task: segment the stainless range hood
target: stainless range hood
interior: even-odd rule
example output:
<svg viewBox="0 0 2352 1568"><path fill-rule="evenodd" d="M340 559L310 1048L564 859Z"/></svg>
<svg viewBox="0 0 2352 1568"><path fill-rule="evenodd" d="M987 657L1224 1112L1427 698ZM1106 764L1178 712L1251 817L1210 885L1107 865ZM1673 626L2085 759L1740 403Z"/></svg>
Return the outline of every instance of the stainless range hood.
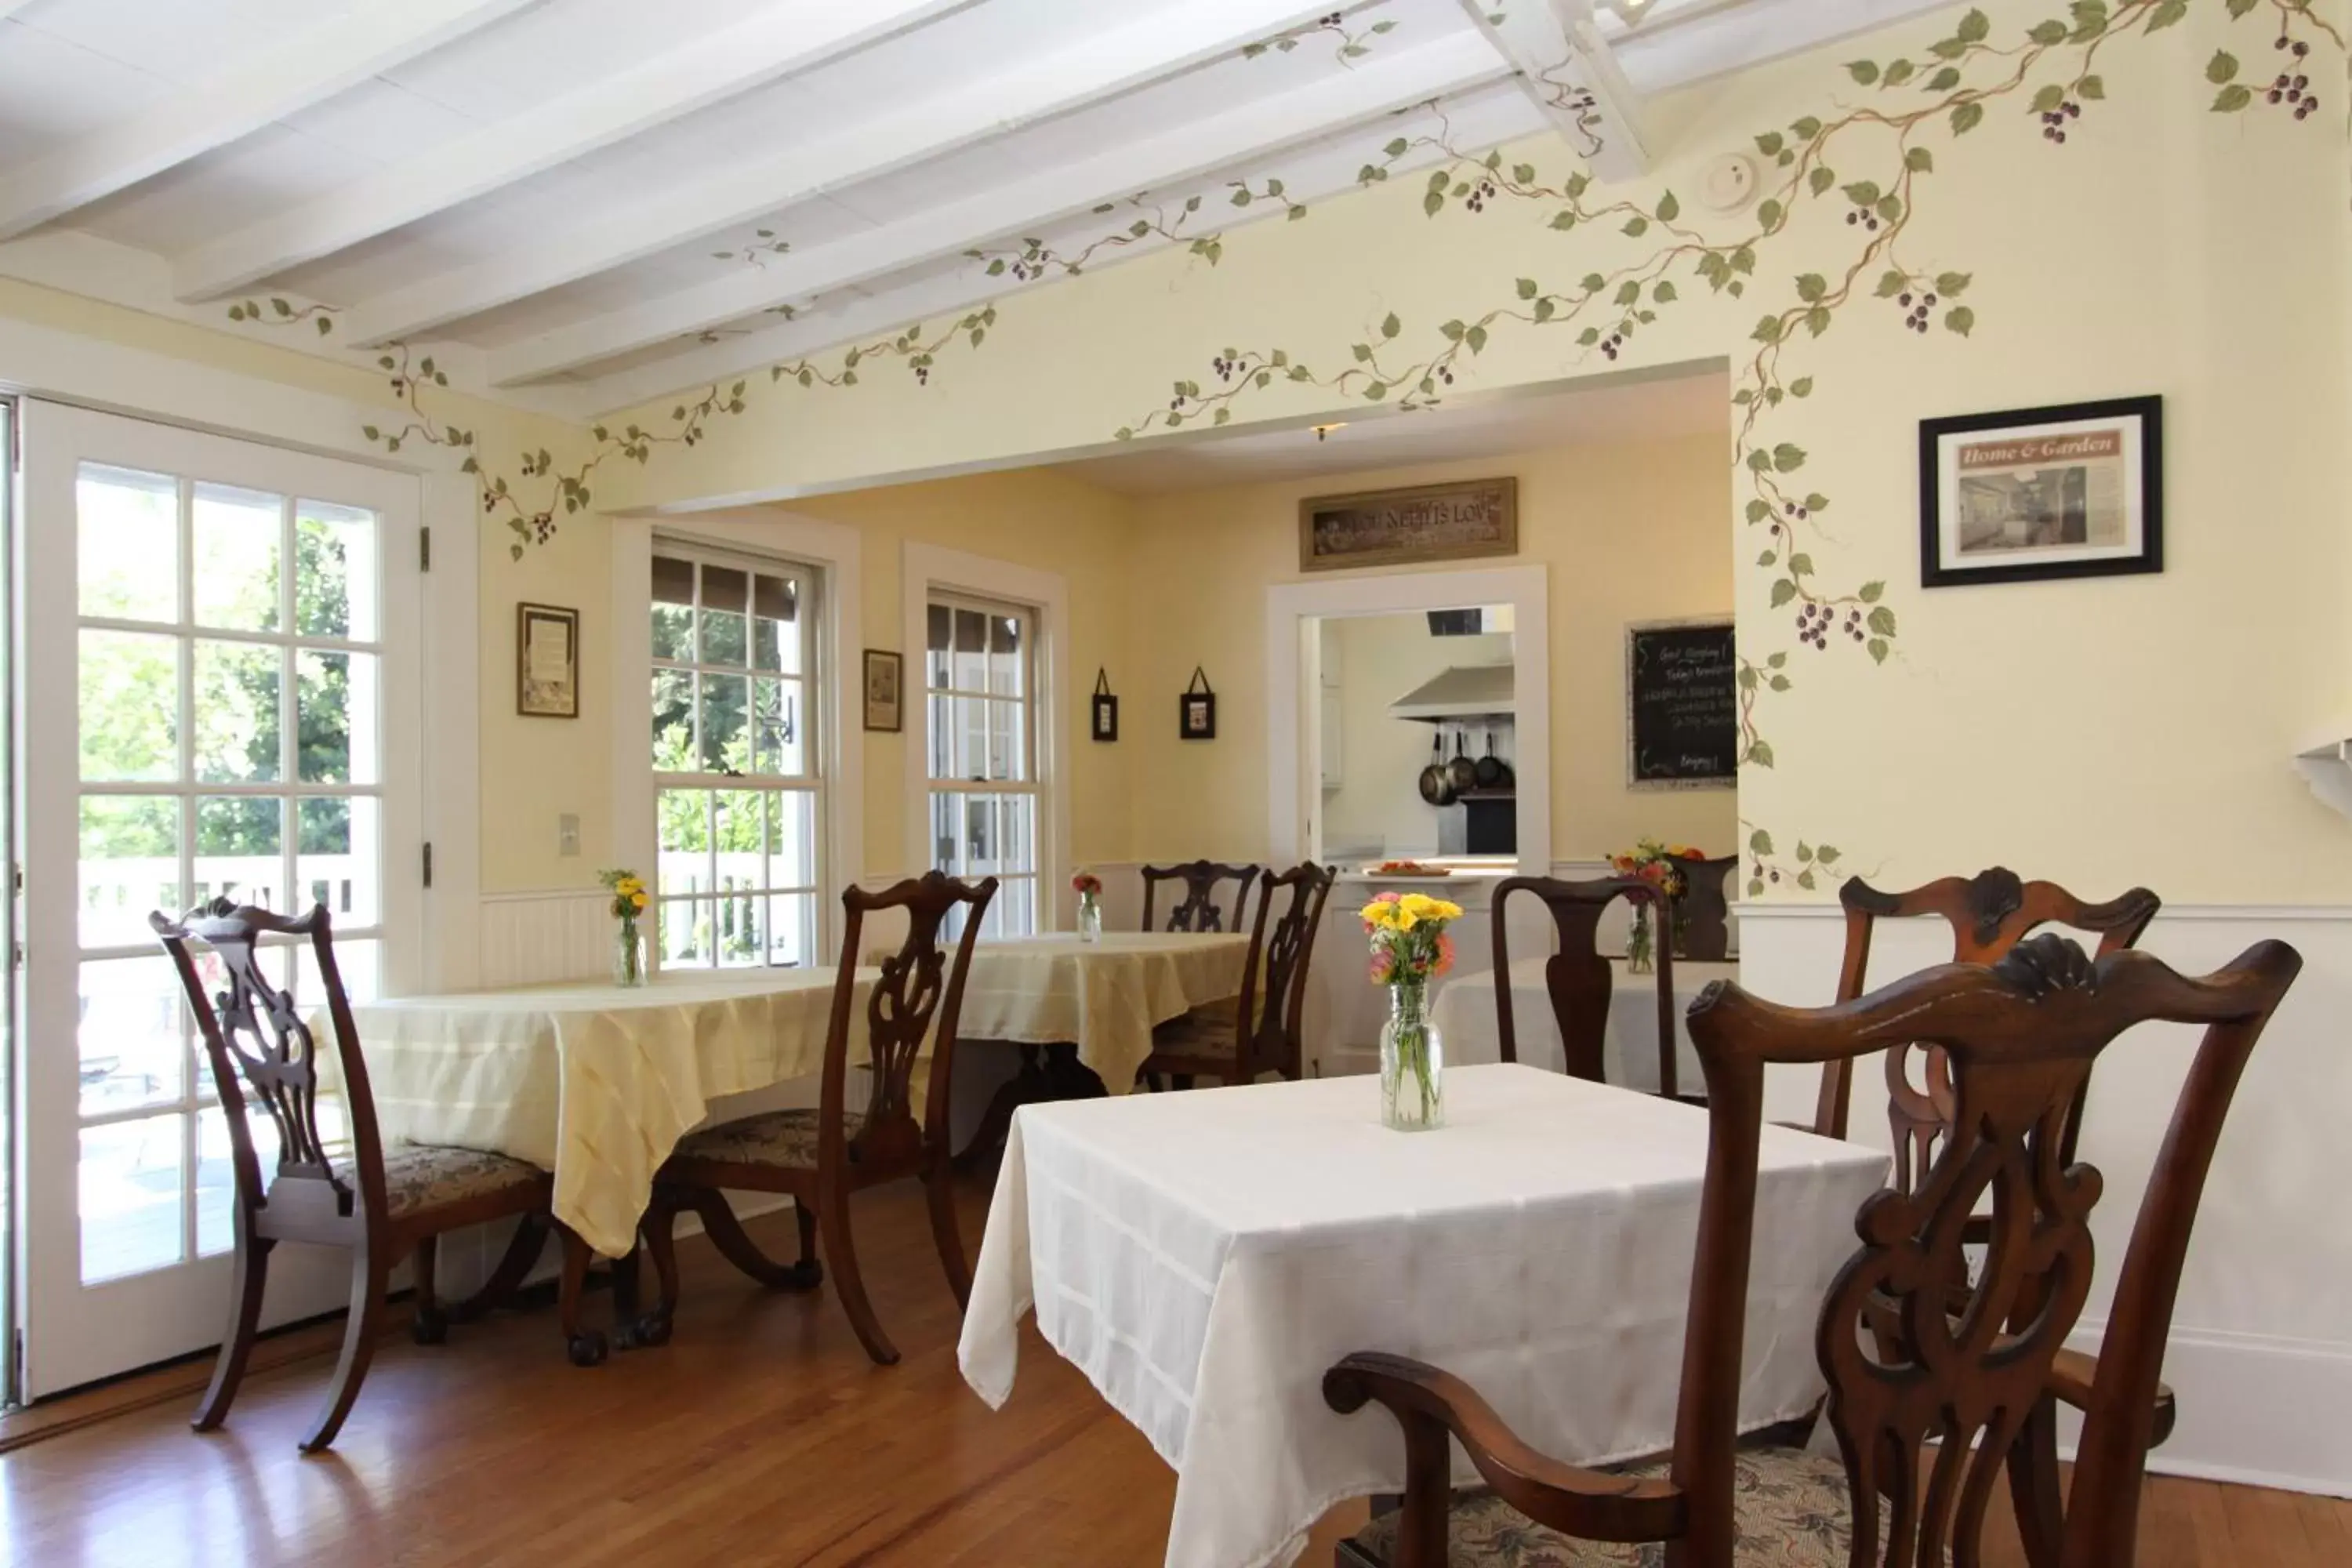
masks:
<svg viewBox="0 0 2352 1568"><path fill-rule="evenodd" d="M1474 720L1507 720L1515 714L1515 667L1509 663L1451 667L1391 702L1388 711L1393 719L1434 722Z"/></svg>

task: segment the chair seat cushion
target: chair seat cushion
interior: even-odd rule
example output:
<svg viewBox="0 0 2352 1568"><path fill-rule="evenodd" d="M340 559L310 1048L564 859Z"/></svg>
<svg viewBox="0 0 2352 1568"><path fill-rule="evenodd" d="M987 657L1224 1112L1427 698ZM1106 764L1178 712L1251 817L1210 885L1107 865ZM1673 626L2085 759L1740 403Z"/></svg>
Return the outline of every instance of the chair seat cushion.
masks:
<svg viewBox="0 0 2352 1568"><path fill-rule="evenodd" d="M1179 1056L1231 1058L1239 1055L1235 1002L1230 1000L1194 1008L1153 1028L1152 1044L1154 1052Z"/></svg>
<svg viewBox="0 0 2352 1568"><path fill-rule="evenodd" d="M823 1112L813 1108L769 1112L689 1133L677 1145L676 1157L763 1166L814 1169ZM866 1119L859 1113L844 1114L845 1137L856 1138Z"/></svg>
<svg viewBox="0 0 2352 1568"><path fill-rule="evenodd" d="M1848 1489L1842 1463L1792 1448L1744 1449L1737 1455L1735 1487L1738 1537L1737 1568L1848 1568L1852 1533ZM1451 1510L1447 1568L1656 1568L1664 1561L1662 1543L1612 1543L1573 1539L1531 1521L1490 1491L1457 1495ZM1393 1512L1375 1519L1353 1538L1356 1545L1384 1563L1392 1556L1399 1516ZM1664 1464L1631 1468L1623 1473L1645 1479L1664 1478Z"/></svg>
<svg viewBox="0 0 2352 1568"><path fill-rule="evenodd" d="M497 1153L456 1147L405 1144L389 1147L383 1155L388 1216L396 1218L428 1209L443 1207L510 1189L529 1186L542 1180L542 1173L532 1164ZM334 1166L338 1176L356 1188L357 1181L353 1162L341 1161Z"/></svg>

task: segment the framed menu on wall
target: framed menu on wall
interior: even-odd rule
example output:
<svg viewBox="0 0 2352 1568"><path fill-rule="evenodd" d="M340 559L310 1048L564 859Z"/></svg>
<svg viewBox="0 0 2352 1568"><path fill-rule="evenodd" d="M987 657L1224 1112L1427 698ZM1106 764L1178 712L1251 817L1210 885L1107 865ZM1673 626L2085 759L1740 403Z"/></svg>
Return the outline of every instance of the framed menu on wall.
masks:
<svg viewBox="0 0 2352 1568"><path fill-rule="evenodd" d="M1638 623L1626 628L1628 787L1638 789L1735 788L1739 753L1734 627L1725 620Z"/></svg>

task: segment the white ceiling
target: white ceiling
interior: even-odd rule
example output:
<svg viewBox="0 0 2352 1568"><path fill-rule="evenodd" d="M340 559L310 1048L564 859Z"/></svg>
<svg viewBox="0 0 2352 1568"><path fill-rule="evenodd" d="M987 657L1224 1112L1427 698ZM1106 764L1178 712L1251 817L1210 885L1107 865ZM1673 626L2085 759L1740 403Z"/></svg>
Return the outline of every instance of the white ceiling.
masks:
<svg viewBox="0 0 2352 1568"><path fill-rule="evenodd" d="M1584 379L1549 390L1445 402L1402 416L1391 407L1318 433L1314 426L1246 432L1207 430L1126 447L1115 453L1060 465L1063 470L1118 493L1141 496L1506 456L1566 445L1612 444L1714 433L1728 441L1731 407L1728 370L1719 363L1673 372Z"/></svg>
<svg viewBox="0 0 2352 1568"><path fill-rule="evenodd" d="M334 332L284 331L315 352L343 353L393 340L431 346L468 388L572 415L595 414L971 307L1029 282L965 252L1009 253L1032 237L1070 255L1136 219L1129 200L1175 218L1200 195L1181 238L1280 213L1282 203L1229 204L1231 183L1280 179L1297 202L1346 192L1387 140L1444 114L1466 149L1542 132L1557 117L1533 77L1567 71L1601 92L1617 125L1594 165L1604 177L1639 169L1643 96L1931 7L1936 0L1654 0L1646 9L1573 0L1354 0L1327 26L1328 0L0 0L0 272L225 327L232 302L256 297L331 308ZM1104 264L1169 243L1157 235L1105 254Z"/></svg>

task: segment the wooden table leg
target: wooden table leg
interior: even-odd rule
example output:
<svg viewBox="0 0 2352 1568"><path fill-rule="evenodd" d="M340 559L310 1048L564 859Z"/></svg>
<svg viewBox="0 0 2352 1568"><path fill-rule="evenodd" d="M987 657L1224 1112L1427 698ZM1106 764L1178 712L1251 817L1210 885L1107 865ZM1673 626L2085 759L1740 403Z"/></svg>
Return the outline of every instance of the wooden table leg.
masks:
<svg viewBox="0 0 2352 1568"><path fill-rule="evenodd" d="M1003 1150L1014 1112L1021 1105L1045 1101L1055 1098L1044 1068L1041 1047L1034 1044L1016 1043L1022 1064L1015 1076L997 1091L971 1142L951 1162L957 1170L970 1172L995 1157ZM960 1048L967 1048L972 1042L959 1042Z"/></svg>

